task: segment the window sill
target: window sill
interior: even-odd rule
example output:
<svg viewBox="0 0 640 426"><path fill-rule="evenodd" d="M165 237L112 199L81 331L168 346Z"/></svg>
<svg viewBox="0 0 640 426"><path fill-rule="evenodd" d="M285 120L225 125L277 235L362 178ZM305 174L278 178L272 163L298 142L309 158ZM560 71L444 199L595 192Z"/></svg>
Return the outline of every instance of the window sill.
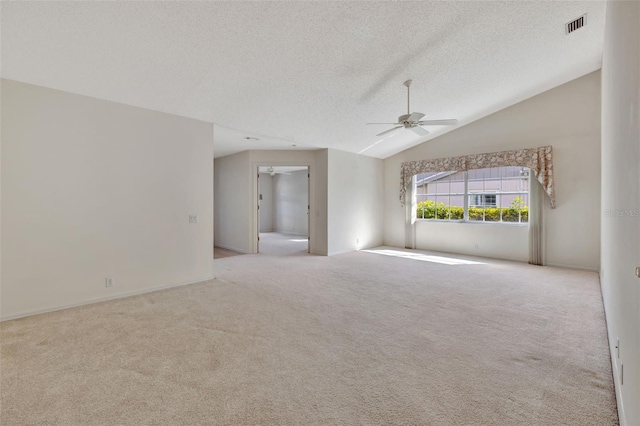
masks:
<svg viewBox="0 0 640 426"><path fill-rule="evenodd" d="M520 227L524 227L529 225L528 221L524 223L508 222L501 222L479 221L450 220L423 219L416 219L416 222L435 223L451 223L462 224L485 225L510 226Z"/></svg>

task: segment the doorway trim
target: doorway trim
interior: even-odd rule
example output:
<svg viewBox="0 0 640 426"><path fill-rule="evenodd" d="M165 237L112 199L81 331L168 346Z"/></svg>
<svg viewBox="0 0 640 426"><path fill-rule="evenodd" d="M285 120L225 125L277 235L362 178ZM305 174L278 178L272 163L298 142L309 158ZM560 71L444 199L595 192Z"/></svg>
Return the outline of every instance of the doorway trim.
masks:
<svg viewBox="0 0 640 426"><path fill-rule="evenodd" d="M258 208L259 204L259 167L293 167L297 166L302 167L306 167L308 176L307 181L307 203L308 253L312 253L312 247L311 242L315 239L314 224L315 224L313 212L314 204L313 200L314 198L312 182L314 178L312 170L312 166L309 162L289 161L265 161L261 162L254 162L251 167L252 173L252 182L251 205L253 206L251 210L251 228L250 232L251 238L251 253L259 253L259 241L260 217Z"/></svg>

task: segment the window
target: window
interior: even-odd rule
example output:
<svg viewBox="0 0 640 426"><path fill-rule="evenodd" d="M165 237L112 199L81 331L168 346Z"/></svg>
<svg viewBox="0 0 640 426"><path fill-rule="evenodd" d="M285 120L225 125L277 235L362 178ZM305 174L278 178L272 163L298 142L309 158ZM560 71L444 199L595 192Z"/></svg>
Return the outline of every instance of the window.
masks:
<svg viewBox="0 0 640 426"><path fill-rule="evenodd" d="M415 190L417 201L417 219L423 219L457 221L481 222L528 223L529 182L529 169L520 167L500 167L459 172L455 171L419 174L415 176Z"/></svg>

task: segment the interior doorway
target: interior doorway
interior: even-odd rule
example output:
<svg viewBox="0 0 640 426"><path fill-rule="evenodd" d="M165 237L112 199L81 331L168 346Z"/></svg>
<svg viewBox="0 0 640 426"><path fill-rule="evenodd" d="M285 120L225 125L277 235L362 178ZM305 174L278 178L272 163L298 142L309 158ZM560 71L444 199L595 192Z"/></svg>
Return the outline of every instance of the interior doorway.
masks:
<svg viewBox="0 0 640 426"><path fill-rule="evenodd" d="M308 166L274 165L258 166L257 181L258 194L257 207L257 252L272 255L288 255L309 253L310 249L309 233L310 227L310 217L309 186L310 174Z"/></svg>

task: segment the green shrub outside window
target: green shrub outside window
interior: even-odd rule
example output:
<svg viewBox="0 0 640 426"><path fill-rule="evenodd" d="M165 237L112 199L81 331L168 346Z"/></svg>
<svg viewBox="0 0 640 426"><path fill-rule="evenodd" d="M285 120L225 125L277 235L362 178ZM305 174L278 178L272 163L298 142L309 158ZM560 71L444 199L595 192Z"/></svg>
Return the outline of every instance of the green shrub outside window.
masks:
<svg viewBox="0 0 640 426"><path fill-rule="evenodd" d="M519 198L516 198L510 207L469 207L469 221L501 222L520 223L524 223L528 222L528 218L529 208L522 203ZM464 220L464 207L456 206L446 206L444 203L427 200L417 204L416 216L420 219L459 220Z"/></svg>

